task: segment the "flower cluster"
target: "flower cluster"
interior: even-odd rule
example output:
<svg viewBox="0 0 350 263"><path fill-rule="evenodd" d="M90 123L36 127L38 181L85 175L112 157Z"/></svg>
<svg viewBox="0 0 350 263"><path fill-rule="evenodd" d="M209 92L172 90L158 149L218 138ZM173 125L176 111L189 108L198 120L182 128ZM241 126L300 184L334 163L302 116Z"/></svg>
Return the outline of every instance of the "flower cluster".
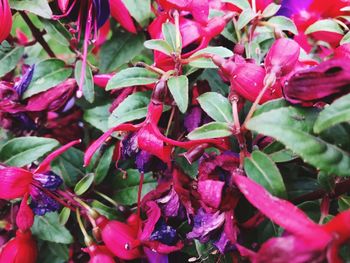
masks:
<svg viewBox="0 0 350 263"><path fill-rule="evenodd" d="M138 0L64 0L40 1L0 0L0 170L0 263L69 262L111 263L116 262L244 262L265 263L348 262L350 258L350 143L350 18L350 1L296 0Z"/></svg>

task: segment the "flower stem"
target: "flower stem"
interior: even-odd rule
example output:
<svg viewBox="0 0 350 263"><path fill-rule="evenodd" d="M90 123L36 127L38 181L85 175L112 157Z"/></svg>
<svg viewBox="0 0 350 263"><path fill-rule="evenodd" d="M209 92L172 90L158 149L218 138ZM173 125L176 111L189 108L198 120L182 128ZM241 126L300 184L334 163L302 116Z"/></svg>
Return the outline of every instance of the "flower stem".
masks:
<svg viewBox="0 0 350 263"><path fill-rule="evenodd" d="M93 244L93 240L92 239L88 234L82 222L81 217L79 211L79 209L76 210L76 215L78 223L82 233L83 233L84 239L84 243L85 241L86 246L89 246Z"/></svg>
<svg viewBox="0 0 350 263"><path fill-rule="evenodd" d="M43 33L37 28L36 27L25 12L24 11L20 11L19 13L28 26L32 33L34 37L40 44L50 57L55 58L56 58L56 56L43 37Z"/></svg>

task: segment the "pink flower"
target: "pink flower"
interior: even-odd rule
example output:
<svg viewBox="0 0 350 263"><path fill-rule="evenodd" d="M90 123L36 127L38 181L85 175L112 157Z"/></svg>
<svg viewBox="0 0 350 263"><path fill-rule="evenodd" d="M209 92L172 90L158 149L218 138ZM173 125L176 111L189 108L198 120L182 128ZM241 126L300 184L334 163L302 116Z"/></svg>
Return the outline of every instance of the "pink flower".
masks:
<svg viewBox="0 0 350 263"><path fill-rule="evenodd" d="M36 242L33 238L30 230L26 231L18 230L17 229L16 236L3 246L0 256L0 263L35 263L37 259L37 246Z"/></svg>
<svg viewBox="0 0 350 263"><path fill-rule="evenodd" d="M122 0L109 0L111 13L112 17L121 24L121 26L125 28L128 31L132 33L136 34L137 31L132 18L128 10Z"/></svg>
<svg viewBox="0 0 350 263"><path fill-rule="evenodd" d="M298 43L290 39L286 38L280 38L274 42L267 54L265 60L265 66L267 73L277 74L278 76L282 76L286 75L293 70L298 60L300 52L300 47Z"/></svg>
<svg viewBox="0 0 350 263"><path fill-rule="evenodd" d="M85 252L89 254L90 258L89 263L115 263L115 260L113 259L114 255L108 250L106 246L92 244L92 245L82 249Z"/></svg>
<svg viewBox="0 0 350 263"><path fill-rule="evenodd" d="M12 26L12 14L10 8L10 6L8 0L0 0L0 22L1 26L0 33L0 43L7 38L7 37L10 33Z"/></svg>

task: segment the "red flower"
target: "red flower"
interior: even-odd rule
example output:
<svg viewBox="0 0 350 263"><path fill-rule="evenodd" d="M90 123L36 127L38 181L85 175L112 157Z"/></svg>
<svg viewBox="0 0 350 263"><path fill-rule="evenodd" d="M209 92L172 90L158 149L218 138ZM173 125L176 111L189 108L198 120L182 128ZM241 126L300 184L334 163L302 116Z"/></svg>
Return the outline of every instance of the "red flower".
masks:
<svg viewBox="0 0 350 263"><path fill-rule="evenodd" d="M0 199L13 199L17 198L22 197L29 192L33 184L36 184L35 176L39 176L43 173L47 171L52 160L57 157L69 148L78 143L80 143L80 140L77 140L65 145L48 155L36 169L32 172L21 168L13 167L7 167L0 170Z"/></svg>
<svg viewBox="0 0 350 263"><path fill-rule="evenodd" d="M7 38L7 37L10 33L12 25L12 14L10 8L10 4L9 6L8 0L0 0L0 22L1 26L0 33L0 43Z"/></svg>
<svg viewBox="0 0 350 263"><path fill-rule="evenodd" d="M111 13L112 17L120 23L122 27L123 27L128 31L132 33L136 33L137 31L132 18L128 10L122 0L109 0Z"/></svg>
<svg viewBox="0 0 350 263"><path fill-rule="evenodd" d="M265 60L265 66L267 73L272 73L278 76L282 76L286 75L293 70L298 60L300 52L300 47L298 43L293 40L286 38L280 38L274 42L267 54Z"/></svg>
<svg viewBox="0 0 350 263"><path fill-rule="evenodd" d="M106 246L92 244L92 245L82 249L85 252L89 254L90 258L89 263L115 263L115 260L112 258L114 257L112 253L108 250Z"/></svg>
<svg viewBox="0 0 350 263"><path fill-rule="evenodd" d="M27 231L17 230L16 237L12 239L7 243L4 246L1 251L0 258L0 263L35 263L37 259L37 246L36 242L33 238L30 230Z"/></svg>

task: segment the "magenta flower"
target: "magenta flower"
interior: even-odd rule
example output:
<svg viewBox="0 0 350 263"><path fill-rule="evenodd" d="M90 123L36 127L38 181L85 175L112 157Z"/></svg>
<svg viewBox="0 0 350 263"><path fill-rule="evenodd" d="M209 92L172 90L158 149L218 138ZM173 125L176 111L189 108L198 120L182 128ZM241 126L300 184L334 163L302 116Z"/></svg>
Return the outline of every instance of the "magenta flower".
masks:
<svg viewBox="0 0 350 263"><path fill-rule="evenodd" d="M10 6L8 0L0 0L0 24L2 25L0 31L0 43L6 39L10 33L12 26L12 14L10 8Z"/></svg>
<svg viewBox="0 0 350 263"><path fill-rule="evenodd" d="M137 31L135 25L131 16L128 10L122 0L109 0L111 14L114 19L120 23L122 27L126 29L128 31L135 34Z"/></svg>

